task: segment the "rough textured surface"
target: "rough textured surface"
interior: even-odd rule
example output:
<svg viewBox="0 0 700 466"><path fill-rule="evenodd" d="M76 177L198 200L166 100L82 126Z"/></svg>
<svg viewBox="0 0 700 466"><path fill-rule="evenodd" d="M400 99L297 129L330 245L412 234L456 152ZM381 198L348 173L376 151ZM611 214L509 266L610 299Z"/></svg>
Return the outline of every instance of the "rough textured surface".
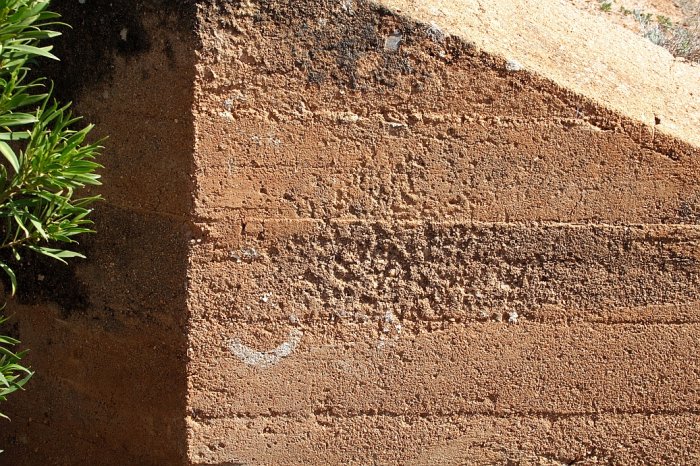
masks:
<svg viewBox="0 0 700 466"><path fill-rule="evenodd" d="M10 305L22 343L32 350L27 359L37 373L26 390L1 407L13 420L0 426L1 461L19 465L146 465L183 464L185 447L186 281L187 247L191 229L189 223L193 134L192 116L194 39L188 22L154 2L124 1L103 7L100 2L52 2L73 26L56 50L63 60L48 71L57 78L58 94L76 99L76 111L97 125L98 137L109 135L102 159L104 183L100 190L107 200L97 206L95 213L97 235L86 237L81 245L89 260L74 263L70 269L44 261L33 262L22 278L18 301ZM119 33L126 27L129 31L124 41Z"/></svg>
<svg viewBox="0 0 700 466"><path fill-rule="evenodd" d="M462 36L483 50L508 58L514 57L525 69L545 76L566 89L588 97L597 102L656 128L659 133L678 136L699 146L700 139L697 129L700 125L700 67L674 59L668 51L626 29L612 27L606 22L585 13L563 0L544 2L533 0L492 1L474 0L432 0L428 2L411 0L383 0L384 5L428 24L434 24L448 33Z"/></svg>
<svg viewBox="0 0 700 466"><path fill-rule="evenodd" d="M430 2L272 1L226 2L200 10L203 46L197 64L195 221L202 232L190 252L188 407L189 457L194 464L570 464L653 464L697 462L700 449L696 431L700 367L695 348L700 331L700 159L697 147L698 69L674 62L667 53L624 31L609 30L563 2Z"/></svg>
<svg viewBox="0 0 700 466"><path fill-rule="evenodd" d="M80 86L61 76L79 108L108 139L103 203L96 213L98 234L84 244L89 260L67 271L34 263L25 276L26 291L15 304L17 333L31 349L37 378L12 406L13 423L0 440L17 464L508 464L692 464L700 462L700 361L696 347L700 332L700 178L698 68L683 64L631 33L601 25L566 2L435 0L429 2L337 0L267 0L199 2L197 16L188 2L126 1L84 6L63 2L86 46L71 49L57 73L97 61ZM196 18L198 38L188 34Z"/></svg>

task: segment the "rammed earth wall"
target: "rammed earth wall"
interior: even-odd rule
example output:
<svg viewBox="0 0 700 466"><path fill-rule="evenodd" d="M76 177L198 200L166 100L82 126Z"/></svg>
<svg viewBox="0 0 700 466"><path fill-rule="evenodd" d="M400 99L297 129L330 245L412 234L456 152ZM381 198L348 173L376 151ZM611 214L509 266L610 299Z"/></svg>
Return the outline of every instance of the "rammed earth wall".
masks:
<svg viewBox="0 0 700 466"><path fill-rule="evenodd" d="M700 70L624 31L608 27L564 4L529 1L471 1L256 0L174 5L166 10L138 3L114 17L95 62L108 64L77 94L78 108L107 135L104 203L97 212L99 233L85 243L89 259L74 268L76 288L58 300L36 283L34 301L16 304L19 335L32 349L37 378L15 405L7 450L31 464L48 459L56 464L129 464L560 464L569 462L643 464L694 463L700 454L698 430L700 306L700 160L698 141Z"/></svg>

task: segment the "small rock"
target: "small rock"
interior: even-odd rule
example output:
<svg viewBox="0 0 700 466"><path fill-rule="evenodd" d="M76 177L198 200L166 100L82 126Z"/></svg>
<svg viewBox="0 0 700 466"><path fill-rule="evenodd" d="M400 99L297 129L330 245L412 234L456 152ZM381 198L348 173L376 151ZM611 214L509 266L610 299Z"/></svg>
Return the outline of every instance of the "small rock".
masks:
<svg viewBox="0 0 700 466"><path fill-rule="evenodd" d="M441 43L445 40L445 35L443 31L439 27L432 22L426 31L429 38L435 42Z"/></svg>
<svg viewBox="0 0 700 466"><path fill-rule="evenodd" d="M227 111L223 111L219 113L219 116L224 119L231 121L235 119L234 118L231 112Z"/></svg>
<svg viewBox="0 0 700 466"><path fill-rule="evenodd" d="M506 63L506 70L511 72L515 72L523 70L523 65L517 61L512 59L508 59Z"/></svg>
<svg viewBox="0 0 700 466"><path fill-rule="evenodd" d="M353 0L342 0L341 3L342 10L349 14L353 14Z"/></svg>
<svg viewBox="0 0 700 466"><path fill-rule="evenodd" d="M390 52L394 52L398 51L400 44L402 40L402 36L399 32L395 32L395 33L385 39L384 50Z"/></svg>

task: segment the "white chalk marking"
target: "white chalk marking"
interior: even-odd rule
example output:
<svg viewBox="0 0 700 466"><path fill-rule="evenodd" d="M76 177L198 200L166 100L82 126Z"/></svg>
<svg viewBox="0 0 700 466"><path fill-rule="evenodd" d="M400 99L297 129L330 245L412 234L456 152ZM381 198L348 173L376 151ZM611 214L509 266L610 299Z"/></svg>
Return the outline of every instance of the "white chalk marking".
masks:
<svg viewBox="0 0 700 466"><path fill-rule="evenodd" d="M243 344L238 340L231 340L228 345L229 350L244 363L249 366L263 368L270 367L279 363L282 359L291 355L298 346L303 335L303 331L296 329L292 329L289 334L288 340L272 350L264 352L256 351Z"/></svg>

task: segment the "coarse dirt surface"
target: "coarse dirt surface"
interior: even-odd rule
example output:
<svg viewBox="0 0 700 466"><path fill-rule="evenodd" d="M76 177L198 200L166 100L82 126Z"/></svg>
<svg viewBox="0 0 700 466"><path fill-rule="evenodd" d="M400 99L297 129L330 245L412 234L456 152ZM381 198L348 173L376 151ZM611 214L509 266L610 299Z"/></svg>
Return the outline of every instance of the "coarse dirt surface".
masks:
<svg viewBox="0 0 700 466"><path fill-rule="evenodd" d="M631 31L611 25L565 2L509 1L272 1L222 3L200 10L202 47L197 66L195 109L195 220L203 235L190 252L188 404L188 453L193 464L678 464L700 462L700 439L697 434L700 362L694 349L700 333L700 247L699 68L679 60Z"/></svg>
<svg viewBox="0 0 700 466"><path fill-rule="evenodd" d="M700 357L696 350L700 330L700 69L602 16L593 6L570 1L500 0L294 0L55 2L75 29L56 50L64 61L49 68L62 97L76 100L76 108L106 136L103 202L95 212L97 234L83 242L88 260L60 270L35 261L22 279L28 287L9 308L16 314L12 331L32 350L30 361L37 374L28 389L4 407L14 422L0 430L0 444L16 465L499 464L700 464ZM672 18L671 3L644 4Z"/></svg>

